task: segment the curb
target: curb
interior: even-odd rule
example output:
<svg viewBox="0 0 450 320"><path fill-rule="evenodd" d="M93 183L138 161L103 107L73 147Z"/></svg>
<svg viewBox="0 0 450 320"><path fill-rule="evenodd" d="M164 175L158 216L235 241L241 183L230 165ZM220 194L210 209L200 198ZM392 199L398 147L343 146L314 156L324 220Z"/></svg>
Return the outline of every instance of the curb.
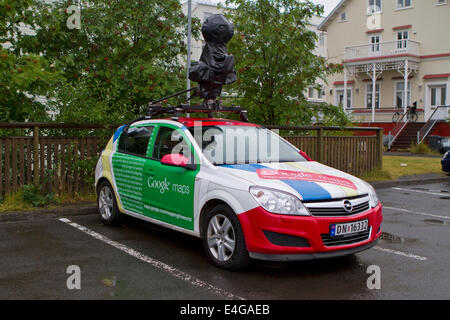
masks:
<svg viewBox="0 0 450 320"><path fill-rule="evenodd" d="M388 181L373 182L369 183L376 189L379 189L395 187L396 186L419 185L435 183L446 182L450 182L450 178L448 177L435 177L437 178L419 179L402 180Z"/></svg>
<svg viewBox="0 0 450 320"><path fill-rule="evenodd" d="M62 206L57 208L51 209L42 209L40 210L28 211L8 212L0 213L0 222L13 222L27 220L34 220L55 218L59 217L68 216L79 216L93 214L97 214L97 205L94 203L85 203L81 205L72 205Z"/></svg>

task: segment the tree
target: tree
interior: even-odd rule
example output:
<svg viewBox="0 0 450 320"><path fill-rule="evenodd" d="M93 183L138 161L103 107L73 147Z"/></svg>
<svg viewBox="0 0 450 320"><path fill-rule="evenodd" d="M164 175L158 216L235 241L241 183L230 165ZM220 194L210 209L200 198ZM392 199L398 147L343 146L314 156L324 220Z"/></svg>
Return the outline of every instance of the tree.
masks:
<svg viewBox="0 0 450 320"><path fill-rule="evenodd" d="M60 0L50 4L41 0L35 2L35 10L41 13L35 22L36 36L22 36L22 48L30 53L41 54L53 64L61 68L66 81L57 88L57 98L52 104L59 115L57 120L75 122L109 122L126 121L144 111L148 103L178 90L182 90L185 84L185 72L182 66L182 58L185 54L185 28L188 21L183 14L178 0L108 0L82 1L80 13L80 29L67 27L74 13L71 7L73 1ZM198 34L198 21L194 21L194 35Z"/></svg>
<svg viewBox="0 0 450 320"><path fill-rule="evenodd" d="M33 24L34 12L30 9L32 4L32 0L2 0L0 3L0 122L9 121L40 121L48 119L46 107L37 97L41 95L46 96L51 96L53 91L54 86L59 79L59 72L43 57L39 55L22 51L20 45L19 40L26 30L25 26Z"/></svg>
<svg viewBox="0 0 450 320"><path fill-rule="evenodd" d="M238 101L241 106L246 107L252 120L266 124L309 124L313 118L324 117L330 118L329 114L337 113L340 120L343 114L335 107L327 105L319 105L312 107L307 104L304 93L308 86L316 86L317 78L326 81L326 77L340 69L339 65L327 64L325 59L314 54L317 37L314 32L307 29L307 24L314 15L319 15L323 13L323 7L315 4L310 1L288 0L229 0L225 3L231 9L227 10L227 15L234 25L235 35L229 45L229 50L235 57L238 80L231 88L232 93L238 96Z"/></svg>

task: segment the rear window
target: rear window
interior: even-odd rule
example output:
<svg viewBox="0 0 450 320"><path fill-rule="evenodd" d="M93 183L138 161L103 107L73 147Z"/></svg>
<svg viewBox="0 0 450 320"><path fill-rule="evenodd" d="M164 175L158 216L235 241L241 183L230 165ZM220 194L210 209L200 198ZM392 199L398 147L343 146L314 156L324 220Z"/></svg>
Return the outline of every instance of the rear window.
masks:
<svg viewBox="0 0 450 320"><path fill-rule="evenodd" d="M118 151L122 153L132 154L139 156L146 156L147 149L149 141L153 128L153 126L147 126L143 127L137 127L129 128L127 132L123 132L120 138L118 147Z"/></svg>

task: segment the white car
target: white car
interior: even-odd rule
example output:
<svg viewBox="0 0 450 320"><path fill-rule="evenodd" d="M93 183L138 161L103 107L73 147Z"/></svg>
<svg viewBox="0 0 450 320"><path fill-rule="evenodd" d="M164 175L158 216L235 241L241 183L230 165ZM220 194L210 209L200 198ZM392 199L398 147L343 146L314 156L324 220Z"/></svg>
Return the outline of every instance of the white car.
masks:
<svg viewBox="0 0 450 320"><path fill-rule="evenodd" d="M245 267L251 259L286 261L333 257L355 253L374 246L381 233L382 207L373 188L367 183L355 177L309 159L307 155L271 131L252 123L221 119L174 118L161 120L143 120L119 127L101 155L96 168L95 178L100 217L106 223L119 223L122 213L188 234L202 238L207 255L214 264L225 269L233 270Z"/></svg>

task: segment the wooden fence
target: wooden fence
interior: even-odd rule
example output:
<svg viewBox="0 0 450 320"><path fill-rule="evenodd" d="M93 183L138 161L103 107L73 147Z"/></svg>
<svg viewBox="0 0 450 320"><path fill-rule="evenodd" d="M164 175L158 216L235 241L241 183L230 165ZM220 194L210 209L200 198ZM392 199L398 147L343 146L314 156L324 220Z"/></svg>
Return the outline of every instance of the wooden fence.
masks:
<svg viewBox="0 0 450 320"><path fill-rule="evenodd" d="M20 124L0 124L0 128L20 129L32 129L33 135L22 137L0 137L0 196L16 191L28 184L41 184L47 192L82 192L92 190L94 175L93 169L101 151L105 146L109 137L49 137L40 135L41 129L105 129L104 126L89 125L84 126L65 124L36 124L32 123ZM351 174L360 175L373 170L382 166L383 139L382 134L382 129L374 128L344 128L348 132L374 131L378 133L374 136L330 136L323 134L327 131L342 131L342 128L324 127L270 127L272 129L317 131L316 135L310 136L284 135L287 140L304 151L313 159Z"/></svg>

